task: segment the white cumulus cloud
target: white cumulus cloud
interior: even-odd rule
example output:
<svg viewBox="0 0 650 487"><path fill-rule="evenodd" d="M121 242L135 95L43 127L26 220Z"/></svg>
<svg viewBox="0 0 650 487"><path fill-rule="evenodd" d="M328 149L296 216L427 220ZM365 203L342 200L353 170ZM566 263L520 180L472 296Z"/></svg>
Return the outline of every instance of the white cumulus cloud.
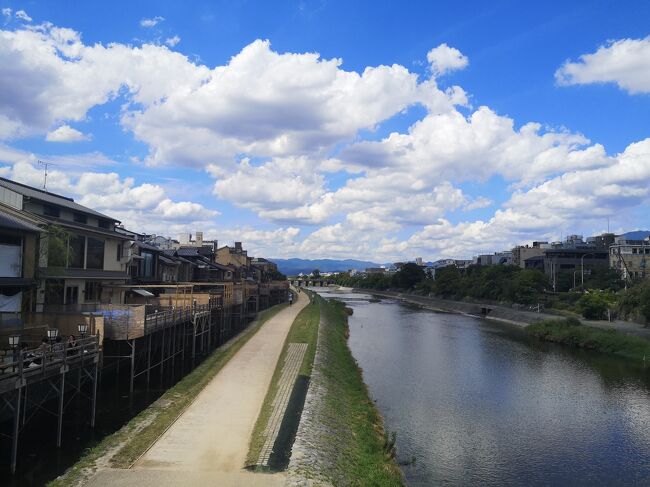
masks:
<svg viewBox="0 0 650 487"><path fill-rule="evenodd" d="M452 71L463 69L469 64L469 59L457 49L449 46L445 43L444 43L430 50L427 54L427 59L430 65L432 71L436 76L440 76Z"/></svg>
<svg viewBox="0 0 650 487"><path fill-rule="evenodd" d="M165 20L164 17L158 16L154 16L156 17L148 18L144 18L140 20L140 26L146 28L150 28L154 27L160 23L161 22Z"/></svg>
<svg viewBox="0 0 650 487"><path fill-rule="evenodd" d="M623 39L609 42L593 53L581 55L578 61L567 61L556 73L556 79L560 85L571 85L597 83L614 83L631 94L650 93L650 36L643 39Z"/></svg>
<svg viewBox="0 0 650 487"><path fill-rule="evenodd" d="M178 35L174 35L173 37L168 38L165 40L165 44L170 47L175 47L181 40L181 39Z"/></svg>
<svg viewBox="0 0 650 487"><path fill-rule="evenodd" d="M19 10L15 12L15 16L16 18L25 22L32 22L33 19L23 10Z"/></svg>
<svg viewBox="0 0 650 487"><path fill-rule="evenodd" d="M85 134L73 128L68 125L63 125L58 128L52 131L47 133L46 140L52 142L61 142L66 143L70 142L87 141L92 139L92 136L88 134Z"/></svg>

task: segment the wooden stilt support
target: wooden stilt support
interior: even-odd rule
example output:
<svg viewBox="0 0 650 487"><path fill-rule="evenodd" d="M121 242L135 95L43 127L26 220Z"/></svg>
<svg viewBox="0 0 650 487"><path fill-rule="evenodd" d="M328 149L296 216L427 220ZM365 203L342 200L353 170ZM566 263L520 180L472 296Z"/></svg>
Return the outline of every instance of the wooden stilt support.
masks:
<svg viewBox="0 0 650 487"><path fill-rule="evenodd" d="M148 337L147 350L147 367L146 376L147 384L147 388L149 388L150 382L151 359L151 357L152 335L150 333Z"/></svg>
<svg viewBox="0 0 650 487"><path fill-rule="evenodd" d="M56 446L61 448L62 430L64 404L65 380L65 372L62 370L60 382L59 397L58 413L57 434L57 439Z"/></svg>
<svg viewBox="0 0 650 487"><path fill-rule="evenodd" d="M134 387L135 365L135 339L127 341L131 349L130 361L131 365L130 370L130 375L129 394L132 395L133 393Z"/></svg>
<svg viewBox="0 0 650 487"><path fill-rule="evenodd" d="M23 388L19 387L16 391L16 398L14 408L14 415L13 430L12 441L11 464L11 473L15 475L17 463L18 444L18 440L20 429L21 401Z"/></svg>
<svg viewBox="0 0 650 487"><path fill-rule="evenodd" d="M95 428L96 409L96 405L98 382L98 378L99 364L98 357L95 357L95 361L93 375L92 393L91 400L91 419L90 424L91 428Z"/></svg>

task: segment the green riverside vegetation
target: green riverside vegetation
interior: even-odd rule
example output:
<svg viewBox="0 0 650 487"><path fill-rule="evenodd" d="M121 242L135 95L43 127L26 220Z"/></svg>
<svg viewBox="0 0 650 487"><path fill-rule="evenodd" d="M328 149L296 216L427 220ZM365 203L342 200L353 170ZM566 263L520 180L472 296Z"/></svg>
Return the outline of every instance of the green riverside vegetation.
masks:
<svg viewBox="0 0 650 487"><path fill-rule="evenodd" d="M129 468L169 427L192 402L209 382L255 333L265 322L287 306L285 303L268 309L259 314L258 319L245 330L225 345L217 349L189 374L168 390L154 403L140 413L119 430L103 439L95 446L87 450L77 463L70 468L61 476L48 484L51 487L60 487L80 484L99 467Z"/></svg>
<svg viewBox="0 0 650 487"><path fill-rule="evenodd" d="M628 335L612 330L606 330L589 326L583 325L576 319L569 318L560 320L547 320L528 326L525 330L530 334L544 340L597 351L612 354L639 362L650 360L650 341L643 338Z"/></svg>
<svg viewBox="0 0 650 487"><path fill-rule="evenodd" d="M327 390L322 421L333 433L330 439L332 443L329 454L333 456L333 465L326 473L333 485L371 486L403 486L402 474L395 461L394 439L389 438L384 431L382 419L369 395L368 389L363 381L361 371L352 355L347 342L349 331L347 320L348 316L343 303L336 301L327 301L319 296L314 297L320 304L324 329L322 335L325 351L321 370L326 379Z"/></svg>
<svg viewBox="0 0 650 487"><path fill-rule="evenodd" d="M435 280L417 265L408 262L395 274L360 274L352 276L348 273L341 273L331 278L335 283L344 286L382 290L394 290L457 300L475 300L507 304L534 305L541 304L545 307L582 315L588 319L607 319L608 310L616 317L650 323L650 280L631 283L623 290L624 284L617 272L606 268L593 268L585 278L585 293L582 292L580 275L575 276L573 272L561 271L557 275L555 293L547 276L541 270L525 269L510 265L470 266L466 269L459 269L453 266L436 269Z"/></svg>

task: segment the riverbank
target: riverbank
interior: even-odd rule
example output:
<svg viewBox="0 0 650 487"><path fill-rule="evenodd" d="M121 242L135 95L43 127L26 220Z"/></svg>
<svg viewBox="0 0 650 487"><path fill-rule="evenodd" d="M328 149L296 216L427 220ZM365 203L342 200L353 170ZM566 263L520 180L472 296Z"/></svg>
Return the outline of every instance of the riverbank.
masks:
<svg viewBox="0 0 650 487"><path fill-rule="evenodd" d="M563 320L549 320L531 325L526 328L527 333L546 341L565 344L574 347L592 350L619 356L644 365L646 361L650 361L650 341L635 336L631 336L611 330L604 330L585 325L574 319L567 319Z"/></svg>
<svg viewBox="0 0 650 487"><path fill-rule="evenodd" d="M402 474L394 459L394 453L384 431L382 419L364 383L361 371L348 346L349 332L345 307L342 302L326 300L317 295L313 295L321 309L318 341L311 379L298 429L288 470L289 485L348 485L403 486Z"/></svg>
<svg viewBox="0 0 650 487"><path fill-rule="evenodd" d="M51 487L84 485L99 469L118 468L129 468L176 420L212 379L229 361L255 334L263 324L287 306L282 304L264 311L258 317L247 329L216 350L195 369L161 396L156 402L136 416L118 431L106 437L94 447L90 449L69 469L61 476L48 484Z"/></svg>
<svg viewBox="0 0 650 487"><path fill-rule="evenodd" d="M470 302L450 300L431 296L423 296L414 294L391 291L380 291L369 289L354 288L353 292L376 295L377 296L396 299L434 311L457 313L499 321L524 328L533 324L549 320L560 320L568 318L565 313L547 311L538 313L534 311L528 311L505 306L488 303ZM595 321L576 318L584 325L602 330L615 331L624 335L631 335L650 340L650 328L638 323L616 320L611 322L605 321Z"/></svg>
<svg viewBox="0 0 650 487"><path fill-rule="evenodd" d="M539 313L532 311L518 310L504 306L489 304L449 300L430 296L423 296L414 294L391 291L382 291L354 288L354 292L374 295L387 298L393 298L434 311L458 313L500 321L523 327L549 319L560 318L562 316L544 312Z"/></svg>

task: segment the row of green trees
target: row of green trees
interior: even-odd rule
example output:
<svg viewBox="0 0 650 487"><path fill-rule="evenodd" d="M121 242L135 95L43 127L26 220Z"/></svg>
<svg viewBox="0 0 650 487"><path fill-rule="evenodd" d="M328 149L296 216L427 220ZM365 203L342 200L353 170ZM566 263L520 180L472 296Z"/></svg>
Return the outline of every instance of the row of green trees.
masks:
<svg viewBox="0 0 650 487"><path fill-rule="evenodd" d="M541 303L546 306L578 312L588 319L605 319L610 311L623 318L644 319L650 322L650 283L643 281L622 290L624 284L616 273L607 269L592 271L585 280L586 293L580 292L580 281L573 283L574 278L579 279L573 272L556 276L556 290L560 279L561 292L552 292L552 285L547 276L539 270L523 269L516 266L471 266L467 269L459 269L454 266L437 269L434 279L416 264L406 264L395 274L356 274L342 273L333 277L334 282L342 286L382 290L392 289L413 291L425 295L429 294L448 299L472 299L530 305Z"/></svg>

